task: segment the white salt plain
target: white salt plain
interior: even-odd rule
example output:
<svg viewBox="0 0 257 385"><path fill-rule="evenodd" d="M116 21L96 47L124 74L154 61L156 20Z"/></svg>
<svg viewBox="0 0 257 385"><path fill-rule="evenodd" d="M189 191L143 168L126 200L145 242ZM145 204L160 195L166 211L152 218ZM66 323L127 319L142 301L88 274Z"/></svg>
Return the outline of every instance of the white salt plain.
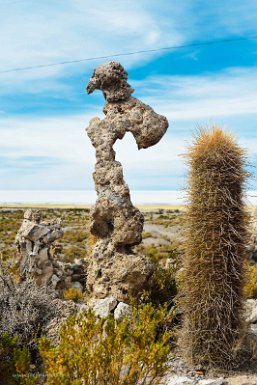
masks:
<svg viewBox="0 0 257 385"><path fill-rule="evenodd" d="M96 195L95 191L52 191L48 190L42 191L28 191L0 190L0 204L60 204L93 204L96 199ZM187 196L185 191L176 191L172 190L158 191L131 191L131 199L134 204L173 205L184 205L187 201ZM246 195L246 203L249 205L257 205L257 191L248 191Z"/></svg>
<svg viewBox="0 0 257 385"><path fill-rule="evenodd" d="M0 193L0 204L38 204L36 203L47 204L93 204L96 199L96 195L95 191L14 191L2 190ZM170 204L183 205L185 202L185 193L181 191L131 191L131 198L134 204Z"/></svg>

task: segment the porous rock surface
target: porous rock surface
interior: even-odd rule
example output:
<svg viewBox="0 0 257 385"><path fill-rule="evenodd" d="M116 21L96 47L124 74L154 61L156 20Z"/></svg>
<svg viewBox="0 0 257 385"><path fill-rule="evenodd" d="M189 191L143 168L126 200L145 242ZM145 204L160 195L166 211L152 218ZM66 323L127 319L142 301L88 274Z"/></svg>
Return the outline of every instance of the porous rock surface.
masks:
<svg viewBox="0 0 257 385"><path fill-rule="evenodd" d="M247 299L245 305L245 317L247 324L257 324L257 299Z"/></svg>
<svg viewBox="0 0 257 385"><path fill-rule="evenodd" d="M127 301L129 292L140 293L152 273L152 265L146 257L134 253L132 247L141 243L144 219L140 212L131 202L129 189L123 178L123 171L121 163L115 160L115 152L113 146L117 139L122 139L127 131L132 133L139 149L155 145L162 137L169 126L166 118L154 112L152 108L131 96L133 90L127 82L128 74L120 64L115 62L111 62L99 66L94 72L87 86L87 92L92 93L96 88L103 92L106 102L103 111L105 115L105 119L93 118L90 122L86 132L96 150L96 161L95 170L93 175L97 194L97 200L92 212L91 233L98 238L87 272L87 288L95 297L104 298L111 295L120 301Z"/></svg>
<svg viewBox="0 0 257 385"><path fill-rule="evenodd" d="M250 214L249 224L248 226L249 242L247 246L249 260L251 264L256 264L257 262L257 212L255 208Z"/></svg>
<svg viewBox="0 0 257 385"><path fill-rule="evenodd" d="M61 227L61 222L58 218L51 221L42 221L41 214L38 210L27 209L24 213L24 219L20 228L16 236L15 242L17 247L20 261L20 274L21 280L31 277L35 280L38 286L43 286L59 293L66 289L72 288L76 288L83 291L85 287L85 273L86 263L84 259L78 260L74 263L63 263L57 259L62 250L61 245L55 242L63 236L63 231Z"/></svg>

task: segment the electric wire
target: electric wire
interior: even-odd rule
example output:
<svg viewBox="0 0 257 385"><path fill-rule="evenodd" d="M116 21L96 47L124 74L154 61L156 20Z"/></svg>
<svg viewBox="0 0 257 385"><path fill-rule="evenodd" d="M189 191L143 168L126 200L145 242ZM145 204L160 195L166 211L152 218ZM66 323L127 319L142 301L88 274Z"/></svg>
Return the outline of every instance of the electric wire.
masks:
<svg viewBox="0 0 257 385"><path fill-rule="evenodd" d="M0 74L4 74L9 73L23 71L28 71L32 70L64 65L73 64L89 61L104 59L110 59L116 57L128 56L140 54L157 52L164 51L195 47L203 46L207 46L217 44L223 44L249 40L257 40L257 35L252 35L252 36L232 38L220 39L185 44L170 46L151 49L141 50L129 52L121 53L116 53L102 56L98 56L78 59L71 60L67 60L54 63L39 64L30 66L18 67L4 70L0 70Z"/></svg>

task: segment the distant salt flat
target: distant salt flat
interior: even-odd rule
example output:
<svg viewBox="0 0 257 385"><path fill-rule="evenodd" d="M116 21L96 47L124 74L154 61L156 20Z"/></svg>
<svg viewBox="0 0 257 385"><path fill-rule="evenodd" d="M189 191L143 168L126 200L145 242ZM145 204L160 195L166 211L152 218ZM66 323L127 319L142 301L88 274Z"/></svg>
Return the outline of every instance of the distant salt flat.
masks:
<svg viewBox="0 0 257 385"><path fill-rule="evenodd" d="M89 204L89 205L94 203L96 199L96 195L95 191L23 191L16 191L0 190L0 204L75 204ZM185 191L157 191L131 191L131 196L133 203L145 205L183 205L187 202L186 193ZM256 205L257 203L257 191L248 191L246 195L246 203Z"/></svg>
<svg viewBox="0 0 257 385"><path fill-rule="evenodd" d="M38 204L36 203L45 204L93 204L96 199L96 195L95 191L6 191L1 190L0 193L0 204ZM181 191L131 191L131 197L134 204L164 204L181 205L185 204L185 193Z"/></svg>

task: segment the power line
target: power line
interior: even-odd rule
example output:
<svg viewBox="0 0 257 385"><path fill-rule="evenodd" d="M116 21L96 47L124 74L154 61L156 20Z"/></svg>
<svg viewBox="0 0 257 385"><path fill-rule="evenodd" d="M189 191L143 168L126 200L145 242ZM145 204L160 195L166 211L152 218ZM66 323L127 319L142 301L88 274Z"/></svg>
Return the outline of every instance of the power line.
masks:
<svg viewBox="0 0 257 385"><path fill-rule="evenodd" d="M251 35L253 36L244 37L232 38L212 40L195 43L171 46L152 49L135 51L123 53L117 53L110 55L77 59L64 61L55 63L41 64L31 66L19 67L0 71L0 74L10 73L14 72L23 71L27 71L31 70L36 69L51 67L79 63L88 61L92 61L102 59L108 59L116 57L127 56L139 54L148 53L171 50L202 46L205 46L217 44L231 43L236 42L250 40L257 40L257 35Z"/></svg>

